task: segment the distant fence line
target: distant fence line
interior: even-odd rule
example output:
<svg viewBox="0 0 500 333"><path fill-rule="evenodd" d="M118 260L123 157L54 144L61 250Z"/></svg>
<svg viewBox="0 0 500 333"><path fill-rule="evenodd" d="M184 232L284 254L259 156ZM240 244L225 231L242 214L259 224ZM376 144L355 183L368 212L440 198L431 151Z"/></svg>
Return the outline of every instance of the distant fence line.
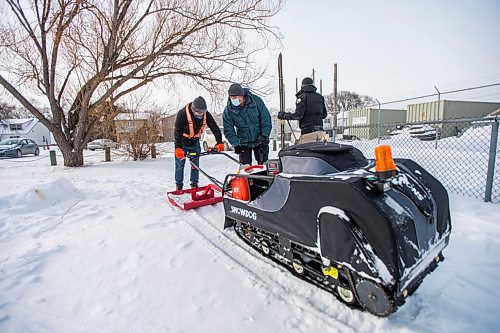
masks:
<svg viewBox="0 0 500 333"><path fill-rule="evenodd" d="M435 87L436 93L427 94L419 96L417 96L396 100L384 102L376 103L369 105L365 106L367 108L398 103L427 98L434 97L438 97L438 101L442 95L452 94L457 93L483 89L500 86L500 82L483 85L465 88L446 91L439 91L437 87Z"/></svg>

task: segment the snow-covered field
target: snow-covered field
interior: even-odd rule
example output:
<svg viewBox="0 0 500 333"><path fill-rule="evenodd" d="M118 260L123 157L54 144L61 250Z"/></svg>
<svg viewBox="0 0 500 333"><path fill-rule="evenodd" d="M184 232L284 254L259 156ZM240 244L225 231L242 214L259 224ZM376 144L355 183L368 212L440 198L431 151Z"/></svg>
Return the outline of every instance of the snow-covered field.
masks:
<svg viewBox="0 0 500 333"><path fill-rule="evenodd" d="M0 159L0 301L0 332L350 332L498 332L500 325L500 258L500 206L451 194L452 228L451 243L444 252L446 259L394 315L383 319L346 307L331 295L300 280L247 247L230 230L223 231L223 208L221 204L183 212L167 204L165 192L174 188L174 164L171 146L165 146L158 159L139 162L125 161L116 154L112 162L106 163L102 152L86 152L86 166L81 168L51 167L45 150L39 158ZM206 156L201 161L202 168L221 179L226 173L235 171L237 165L221 156Z"/></svg>

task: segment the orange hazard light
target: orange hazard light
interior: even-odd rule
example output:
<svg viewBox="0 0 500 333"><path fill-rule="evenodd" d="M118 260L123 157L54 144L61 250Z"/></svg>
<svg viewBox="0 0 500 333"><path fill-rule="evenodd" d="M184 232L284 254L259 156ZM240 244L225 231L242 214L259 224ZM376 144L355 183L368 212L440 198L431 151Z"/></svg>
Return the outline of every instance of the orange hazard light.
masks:
<svg viewBox="0 0 500 333"><path fill-rule="evenodd" d="M375 171L378 172L382 172L395 171L398 169L397 168L392 157L392 154L390 146L386 145L382 145L375 148L375 158L376 162Z"/></svg>

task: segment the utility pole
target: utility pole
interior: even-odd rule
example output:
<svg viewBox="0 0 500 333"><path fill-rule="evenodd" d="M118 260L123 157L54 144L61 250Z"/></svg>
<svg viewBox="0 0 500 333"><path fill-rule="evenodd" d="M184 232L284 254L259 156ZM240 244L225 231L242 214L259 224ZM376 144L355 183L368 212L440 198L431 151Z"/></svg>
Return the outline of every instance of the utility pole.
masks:
<svg viewBox="0 0 500 333"><path fill-rule="evenodd" d="M338 64L334 63L334 69L333 88L333 123L334 133L335 135L335 130L337 127L337 113L338 115L337 108L337 65Z"/></svg>
<svg viewBox="0 0 500 333"><path fill-rule="evenodd" d="M312 72L312 76L313 84L315 84L315 70L313 67Z"/></svg>
<svg viewBox="0 0 500 333"><path fill-rule="evenodd" d="M278 66L279 86L280 108L280 112L285 112L285 93L283 79L282 59L282 55L280 52L278 59ZM281 149L283 149L285 144L285 121L283 120L281 121L280 122L280 133Z"/></svg>
<svg viewBox="0 0 500 333"><path fill-rule="evenodd" d="M296 93L299 91L298 86L298 78L296 78L295 83L296 89Z"/></svg>
<svg viewBox="0 0 500 333"><path fill-rule="evenodd" d="M320 79L320 94L323 95L322 92L322 79Z"/></svg>

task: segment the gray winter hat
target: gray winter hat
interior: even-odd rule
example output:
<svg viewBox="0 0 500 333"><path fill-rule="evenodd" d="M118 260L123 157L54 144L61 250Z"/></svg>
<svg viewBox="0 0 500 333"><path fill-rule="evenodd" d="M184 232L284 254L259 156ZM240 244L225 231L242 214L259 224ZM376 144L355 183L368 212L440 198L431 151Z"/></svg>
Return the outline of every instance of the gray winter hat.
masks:
<svg viewBox="0 0 500 333"><path fill-rule="evenodd" d="M313 80L311 78L307 77L303 79L301 85L302 87L310 85L313 85Z"/></svg>
<svg viewBox="0 0 500 333"><path fill-rule="evenodd" d="M241 85L237 83L233 83L229 88L228 91L228 95L231 96L244 96L244 92L242 87Z"/></svg>
<svg viewBox="0 0 500 333"><path fill-rule="evenodd" d="M203 113L207 112L207 105L205 100L203 97L199 96L200 97L195 98L193 102L192 103L192 110L198 112Z"/></svg>

